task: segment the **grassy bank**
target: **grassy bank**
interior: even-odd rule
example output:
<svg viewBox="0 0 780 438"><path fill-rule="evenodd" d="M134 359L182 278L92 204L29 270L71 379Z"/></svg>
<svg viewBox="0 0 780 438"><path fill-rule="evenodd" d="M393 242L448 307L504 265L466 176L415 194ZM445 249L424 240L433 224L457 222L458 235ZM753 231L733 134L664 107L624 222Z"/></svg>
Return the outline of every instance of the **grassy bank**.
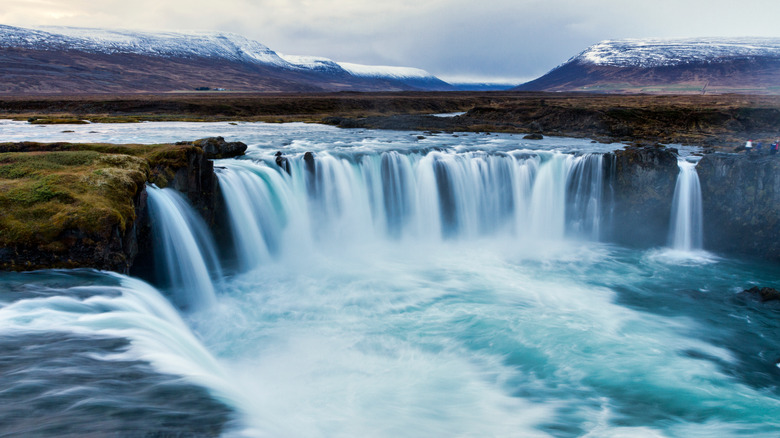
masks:
<svg viewBox="0 0 780 438"><path fill-rule="evenodd" d="M68 143L43 144L27 143L0 143L0 247L18 246L33 247L51 251L64 251L69 243L68 233L89 236L93 239L105 239L116 230L122 232L136 219L134 201L147 180L165 186L172 174L169 169L186 166L187 154L195 146L165 144L153 145L72 144Z"/></svg>

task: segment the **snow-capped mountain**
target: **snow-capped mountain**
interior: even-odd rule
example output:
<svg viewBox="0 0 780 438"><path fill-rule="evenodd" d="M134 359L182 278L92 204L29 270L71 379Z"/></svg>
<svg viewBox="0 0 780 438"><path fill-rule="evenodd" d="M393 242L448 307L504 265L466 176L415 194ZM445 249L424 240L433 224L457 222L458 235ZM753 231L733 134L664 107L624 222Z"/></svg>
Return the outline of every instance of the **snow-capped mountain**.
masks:
<svg viewBox="0 0 780 438"><path fill-rule="evenodd" d="M767 58L780 58L780 38L736 38L727 40L710 38L699 38L695 39L632 39L603 41L588 48L568 62L576 60L580 62L621 67L651 67L674 66L698 63L715 63L738 59Z"/></svg>
<svg viewBox="0 0 780 438"><path fill-rule="evenodd" d="M0 62L0 73L5 80L0 85L0 92L114 92L191 90L195 88L226 89L238 91L385 91L427 89L448 89L449 85L422 70L398 67L379 67L337 63L326 58L280 55L263 44L233 33L219 32L188 33L170 32L153 33L121 30L63 27L42 27L31 29L0 25ZM406 75L399 72L413 72Z"/></svg>
<svg viewBox="0 0 780 438"><path fill-rule="evenodd" d="M123 30L46 26L40 27L33 39L37 45L49 45L44 38L55 37L51 46L59 48L66 47L71 50L110 54L121 53L167 57L204 57L220 58L238 61L253 61L266 64L286 66L285 62L273 51L266 46L237 34L221 32L183 33L172 32L156 33L145 33Z"/></svg>
<svg viewBox="0 0 780 438"><path fill-rule="evenodd" d="M697 38L693 39L635 39L603 41L588 48L538 79L519 86L518 90L559 91L701 93L743 92L780 94L780 38Z"/></svg>

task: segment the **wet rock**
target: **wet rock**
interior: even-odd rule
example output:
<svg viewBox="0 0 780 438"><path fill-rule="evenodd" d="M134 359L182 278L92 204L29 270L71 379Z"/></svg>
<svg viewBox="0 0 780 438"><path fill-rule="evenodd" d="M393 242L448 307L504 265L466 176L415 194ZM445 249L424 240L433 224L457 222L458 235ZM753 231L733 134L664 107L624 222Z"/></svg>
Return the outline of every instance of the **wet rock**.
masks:
<svg viewBox="0 0 780 438"><path fill-rule="evenodd" d="M248 146L242 142L226 142L223 137L210 137L197 140L193 142L193 145L202 148L206 159L217 159L234 157L239 156L244 154Z"/></svg>
<svg viewBox="0 0 780 438"><path fill-rule="evenodd" d="M286 157L284 157L281 151L277 151L275 155L276 159L275 160L276 164L286 172L286 173L291 174L291 170L290 166L289 161Z"/></svg>
<svg viewBox="0 0 780 438"><path fill-rule="evenodd" d="M754 286L750 288L742 291L741 294L745 294L750 295L758 299L762 302L772 301L776 300L780 300L780 291L773 288L767 287L762 287Z"/></svg>
<svg viewBox="0 0 780 438"><path fill-rule="evenodd" d="M606 178L604 211L602 215L609 223L604 229L609 231L609 239L618 243L636 247L659 246L666 244L668 233L668 227L677 176L679 172L675 151L663 147L648 146L644 147L629 147L604 156L604 174Z"/></svg>
<svg viewBox="0 0 780 438"><path fill-rule="evenodd" d="M306 152L303 157L304 162L305 164L305 168L307 172L313 175L316 173L316 165L314 157L314 154L311 152Z"/></svg>
<svg viewBox="0 0 780 438"><path fill-rule="evenodd" d="M528 134L523 137L523 139L530 140L541 140L544 138L542 134L536 133L531 133L533 134Z"/></svg>
<svg viewBox="0 0 780 438"><path fill-rule="evenodd" d="M772 156L747 156L743 154L712 153L704 156L696 167L701 185L705 243L707 249L719 252L755 256L771 260L780 261L780 161Z"/></svg>

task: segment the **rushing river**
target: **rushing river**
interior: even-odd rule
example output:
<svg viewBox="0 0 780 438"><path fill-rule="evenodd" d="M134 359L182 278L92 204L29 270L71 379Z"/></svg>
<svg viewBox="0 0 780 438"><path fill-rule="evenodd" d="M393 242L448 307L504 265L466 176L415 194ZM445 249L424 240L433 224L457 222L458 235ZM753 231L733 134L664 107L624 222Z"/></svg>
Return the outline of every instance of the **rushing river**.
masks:
<svg viewBox="0 0 780 438"><path fill-rule="evenodd" d="M677 216L687 209L678 207L670 221L670 248L631 249L603 242L609 198L600 155L621 146L565 138L525 141L519 136L347 130L315 125L157 123L36 127L18 122L0 122L3 140L144 143L168 142L216 135L250 144L246 157L216 162L231 232L228 242L214 242L179 195L149 186L159 269L168 279L160 290L135 278L86 270L0 274L0 436L143 436L150 431L173 436L209 436L221 429L224 436L309 437L547 437L667 437L778 436L780 429L780 326L777 303L762 303L738 293L753 285L780 288L779 267L707 253L706 243L678 244L677 227L689 243L692 226ZM693 164L681 161L681 174L692 181ZM282 151L286 170L276 164L276 151Z"/></svg>

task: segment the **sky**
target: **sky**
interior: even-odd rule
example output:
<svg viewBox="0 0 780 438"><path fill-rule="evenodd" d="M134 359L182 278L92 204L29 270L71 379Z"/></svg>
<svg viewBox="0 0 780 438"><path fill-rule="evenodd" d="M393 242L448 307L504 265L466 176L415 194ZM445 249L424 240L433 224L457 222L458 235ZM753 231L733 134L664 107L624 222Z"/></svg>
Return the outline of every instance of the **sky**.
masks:
<svg viewBox="0 0 780 438"><path fill-rule="evenodd" d="M54 25L159 31L226 31L238 33L286 54L323 56L337 61L367 64L418 67L451 82L496 82L519 83L538 77L595 43L605 39L737 36L780 37L780 1L774 0L356 0L0 0L0 24L24 27Z"/></svg>

